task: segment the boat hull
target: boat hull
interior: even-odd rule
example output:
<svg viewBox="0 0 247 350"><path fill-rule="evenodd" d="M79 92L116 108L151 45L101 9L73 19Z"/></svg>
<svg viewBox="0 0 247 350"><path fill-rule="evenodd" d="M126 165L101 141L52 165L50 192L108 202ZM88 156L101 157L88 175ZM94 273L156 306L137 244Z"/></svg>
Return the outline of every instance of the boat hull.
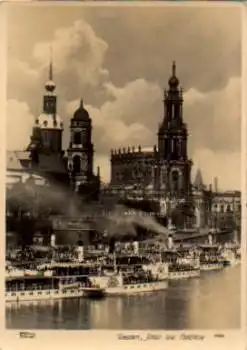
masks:
<svg viewBox="0 0 247 350"><path fill-rule="evenodd" d="M200 277L200 270L198 269L194 270L182 271L170 271L168 275L168 279L171 280L176 280L185 279L196 278Z"/></svg>
<svg viewBox="0 0 247 350"><path fill-rule="evenodd" d="M240 265L241 261L240 259L234 259L230 260L225 260L224 262L224 266L228 267L229 266L235 266Z"/></svg>
<svg viewBox="0 0 247 350"><path fill-rule="evenodd" d="M130 295L139 294L158 291L166 290L168 286L168 282L166 281L159 281L155 282L146 283L134 284L129 284L121 286L113 287L106 287L105 290L105 295Z"/></svg>
<svg viewBox="0 0 247 350"><path fill-rule="evenodd" d="M25 291L5 292L5 301L8 302L34 301L44 300L48 300L67 299L84 297L91 298L99 298L104 296L104 290L95 288L79 288L75 289L55 290L45 290Z"/></svg>
<svg viewBox="0 0 247 350"><path fill-rule="evenodd" d="M200 266L200 270L205 272L206 271L211 271L222 270L224 268L224 264L223 262L221 263L213 263L201 264Z"/></svg>

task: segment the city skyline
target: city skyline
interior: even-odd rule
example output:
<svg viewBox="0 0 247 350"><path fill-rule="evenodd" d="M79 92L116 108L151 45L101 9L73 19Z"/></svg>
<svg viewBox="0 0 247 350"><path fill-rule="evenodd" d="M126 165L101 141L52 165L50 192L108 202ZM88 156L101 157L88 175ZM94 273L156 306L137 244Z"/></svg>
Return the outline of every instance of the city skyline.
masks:
<svg viewBox="0 0 247 350"><path fill-rule="evenodd" d="M177 62L177 74L184 89L184 116L190 134L189 141L189 155L194 160L193 174L200 166L206 184L213 182L213 177L218 176L220 188L224 190L240 189L240 86L241 64L241 25L239 8L218 8L182 7L176 8L164 6L158 8L145 6L127 7L112 6L105 9L101 6L96 7L54 6L33 6L28 4L24 6L12 5L9 15L8 92L7 149L20 150L27 146L34 121L41 111L45 83L48 77L49 47L53 48L54 79L57 85L58 103L58 111L65 122L64 147L67 150L69 139L69 122L82 97L93 122L93 141L95 145L95 165L101 165L101 173L104 181L109 180L110 164L110 149L128 146L153 146L156 142L157 127L163 115L163 89L167 87L167 81L170 76L172 61ZM42 11L47 13L47 25L43 26ZM228 177L224 176L230 169L237 169ZM22 125L22 132L13 126ZM113 26L109 22L114 23L114 33L109 29ZM229 30L229 17L232 24ZM206 25L210 19L210 28ZM195 35L194 27L198 27Z"/></svg>

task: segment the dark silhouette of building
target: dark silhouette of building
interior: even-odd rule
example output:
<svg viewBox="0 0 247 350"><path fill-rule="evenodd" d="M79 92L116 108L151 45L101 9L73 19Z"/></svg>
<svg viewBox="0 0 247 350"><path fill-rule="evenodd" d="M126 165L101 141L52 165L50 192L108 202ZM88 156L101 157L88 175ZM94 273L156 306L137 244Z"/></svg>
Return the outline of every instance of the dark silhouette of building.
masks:
<svg viewBox="0 0 247 350"><path fill-rule="evenodd" d="M66 153L62 148L62 144L64 127L61 117L57 114L57 104L56 85L53 79L53 69L52 62L50 62L49 71L49 79L45 86L45 93L43 97L42 113L36 118L29 144L26 151L8 152L7 158L8 162L7 167L17 178L29 174L35 177L39 177L44 180L42 185L49 184L58 184L61 186L68 187L73 191L77 192L88 200L94 200L98 198L100 187L100 171L95 175L93 171L93 157L94 149L91 138L92 130L92 121L81 100L80 106L75 112L70 124L71 140Z"/></svg>
<svg viewBox="0 0 247 350"><path fill-rule="evenodd" d="M139 148L122 148L124 150L112 151L111 158L111 187L126 186L131 186L136 189L141 188L151 192L163 190L170 196L178 198L187 198L191 193L191 171L192 161L188 158L187 149L188 134L187 127L183 120L183 94L182 90L179 86L179 81L176 75L176 66L174 61L172 68L172 75L169 80L169 89L164 91L164 114L162 122L159 126L157 134L158 138L158 145L150 149L138 147Z"/></svg>

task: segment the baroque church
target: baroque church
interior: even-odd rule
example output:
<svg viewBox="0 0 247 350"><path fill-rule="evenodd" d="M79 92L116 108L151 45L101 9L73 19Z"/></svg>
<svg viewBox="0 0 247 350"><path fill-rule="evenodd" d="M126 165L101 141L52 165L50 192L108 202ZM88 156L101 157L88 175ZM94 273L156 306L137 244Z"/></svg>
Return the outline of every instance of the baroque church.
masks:
<svg viewBox="0 0 247 350"><path fill-rule="evenodd" d="M81 195L85 195L87 200L93 199L97 199L100 187L100 180L99 167L96 176L93 171L93 167L94 147L92 141L92 121L81 99L80 104L72 117L70 121L70 140L66 153L62 148L62 143L64 127L61 117L57 114L57 104L56 85L53 79L53 69L52 62L50 62L49 71L49 79L45 85L45 92L43 99L42 113L35 120L29 145L25 151L8 151L7 156L7 188L19 181L24 182L31 179L38 185L43 185L51 183L68 186L74 191Z"/></svg>
<svg viewBox="0 0 247 350"><path fill-rule="evenodd" d="M120 149L111 151L111 183L106 191L108 194L113 193L117 193L122 197L125 202L136 202L144 201L156 203L156 208L162 216L169 217L172 211L179 207L183 211L187 211L194 219L192 225L198 227L218 227L220 221L227 216L234 216L234 220L240 225L241 201L239 191L224 192L220 192L218 188L218 178L212 179L213 184L205 186L200 168L198 169L193 182L191 176L191 171L193 163L188 154L188 128L183 118L183 91L176 73L176 62L172 63L172 73L168 81L168 89L164 91L164 113L162 121L158 127L157 134L157 145L150 147L127 147Z"/></svg>
<svg viewBox="0 0 247 350"><path fill-rule="evenodd" d="M157 136L158 136L157 143L153 148L142 148L139 146L136 148L130 147L112 151L111 158L111 182L112 186L123 184L133 188L143 187L147 189L160 191L161 190L170 196L178 198L185 198L191 195L191 173L192 161L188 156L187 149L188 133L187 126L184 122L183 117L183 93L181 88L179 88L179 81L176 75L176 66L174 61L172 68L172 75L169 81L169 90L164 92L164 108L165 112L163 120L158 129ZM198 186L203 186L201 179L200 170L197 178Z"/></svg>
<svg viewBox="0 0 247 350"><path fill-rule="evenodd" d="M79 106L70 120L70 141L66 151L62 150L62 143L64 127L61 117L57 114L57 104L56 85L53 79L53 67L51 62L49 68L49 78L46 84L43 99L42 113L35 120L29 144L25 151L7 151L7 167L6 182L8 190L18 183L24 184L32 180L38 186L48 185L52 183L63 184L79 195L87 201L93 200L106 207L109 198L115 198L115 204L119 199L124 204L128 203L133 207L138 203L148 203L149 207L148 211L158 212L162 217L167 217L178 207L184 211L192 211L193 222L189 223L197 227L206 227L219 226L219 222L227 215L232 217L240 224L241 200L239 191L225 192L219 191L216 178L213 185L205 186L202 175L198 169L194 182L191 178L191 171L193 163L188 154L188 129L183 117L183 93L176 72L176 63L172 64L172 73L168 83L168 90L164 90L164 114L163 119L157 130L157 145L151 147L128 147L111 151L110 159L111 173L110 183L106 186L101 184L99 167L96 175L93 170L94 166L94 148L92 140L92 121L81 100Z"/></svg>

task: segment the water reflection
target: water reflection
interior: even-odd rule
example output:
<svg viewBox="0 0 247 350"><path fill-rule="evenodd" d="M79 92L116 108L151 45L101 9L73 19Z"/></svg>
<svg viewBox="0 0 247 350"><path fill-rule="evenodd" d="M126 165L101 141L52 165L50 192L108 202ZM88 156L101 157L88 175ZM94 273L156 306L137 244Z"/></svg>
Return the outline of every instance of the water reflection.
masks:
<svg viewBox="0 0 247 350"><path fill-rule="evenodd" d="M36 329L124 329L172 329L176 330L183 329L231 329L240 327L240 265L217 272L208 272L201 275L200 279L195 279L184 281L170 281L168 290L161 292L125 297L111 297L101 300L75 299L71 300L16 303L10 303L6 305L6 322L7 328Z"/></svg>

